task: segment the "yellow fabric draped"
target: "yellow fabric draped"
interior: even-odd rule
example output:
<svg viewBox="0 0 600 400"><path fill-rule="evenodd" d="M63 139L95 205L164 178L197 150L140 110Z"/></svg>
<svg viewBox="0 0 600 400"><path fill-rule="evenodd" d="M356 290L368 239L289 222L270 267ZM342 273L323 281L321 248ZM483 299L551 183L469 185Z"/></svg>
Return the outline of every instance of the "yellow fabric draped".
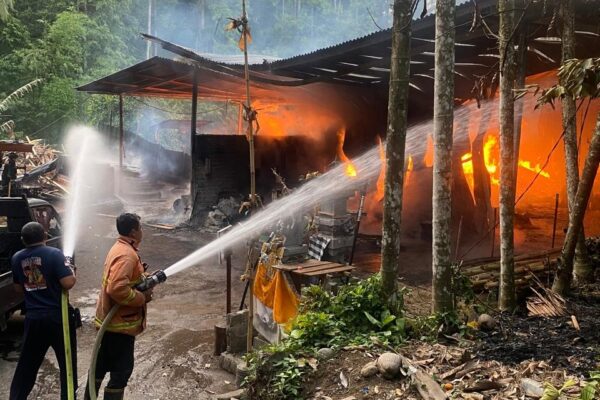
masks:
<svg viewBox="0 0 600 400"><path fill-rule="evenodd" d="M274 268L265 266L261 261L258 266L253 288L255 297L265 305L273 310L273 320L279 324L285 324L291 321L296 315L298 311L298 304L299 300L294 290L290 285L285 277L283 272Z"/></svg>

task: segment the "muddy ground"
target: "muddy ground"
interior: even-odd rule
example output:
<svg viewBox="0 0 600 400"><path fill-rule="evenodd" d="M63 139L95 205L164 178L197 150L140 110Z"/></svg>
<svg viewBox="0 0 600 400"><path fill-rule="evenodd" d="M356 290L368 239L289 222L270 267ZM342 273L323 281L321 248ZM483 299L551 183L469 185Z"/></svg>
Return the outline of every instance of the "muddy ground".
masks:
<svg viewBox="0 0 600 400"><path fill-rule="evenodd" d="M136 339L135 368L126 393L126 398L130 400L163 399L209 399L212 394L235 390L233 376L219 369L217 359L213 356L214 340L214 325L222 320L225 310L225 270L216 259L191 268L170 278L167 283L155 289L154 300L148 305L148 329ZM78 346L78 365L80 394L85 381L95 334L92 323L104 259L116 236L113 219L102 217L90 218L85 234L81 235L76 254L76 262L78 266L78 281L71 293L71 302L81 309L85 325L77 332ZM212 235L182 230L175 231L161 230L144 227L145 236L140 250L141 258L153 268L164 268L200 247L212 239ZM23 327L23 316L12 316L8 330L0 335L0 399L8 398L9 387L19 354L19 348ZM59 392L58 367L53 355L50 351L40 370L31 399L56 399ZM233 306L238 308L243 287L238 278L243 268L243 259L234 254ZM244 254L239 250L235 254Z"/></svg>

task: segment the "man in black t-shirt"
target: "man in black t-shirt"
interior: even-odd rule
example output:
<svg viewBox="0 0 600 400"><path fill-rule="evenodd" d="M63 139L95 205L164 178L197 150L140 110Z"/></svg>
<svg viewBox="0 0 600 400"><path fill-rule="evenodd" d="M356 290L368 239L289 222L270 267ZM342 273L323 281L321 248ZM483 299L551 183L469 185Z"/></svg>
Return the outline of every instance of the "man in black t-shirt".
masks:
<svg viewBox="0 0 600 400"><path fill-rule="evenodd" d="M36 222L31 222L22 227L21 237L26 248L16 253L11 260L14 284L17 291L24 292L26 313L23 342L23 346L10 389L10 400L26 400L34 385L38 371L49 347L54 349L60 369L61 399L67 400L67 382L61 310L61 295L63 289L70 290L75 284L76 280L72 269L66 265L63 253L58 249L45 245L46 234L42 225ZM74 321L69 321L70 325L72 359L74 387L77 388L75 326Z"/></svg>

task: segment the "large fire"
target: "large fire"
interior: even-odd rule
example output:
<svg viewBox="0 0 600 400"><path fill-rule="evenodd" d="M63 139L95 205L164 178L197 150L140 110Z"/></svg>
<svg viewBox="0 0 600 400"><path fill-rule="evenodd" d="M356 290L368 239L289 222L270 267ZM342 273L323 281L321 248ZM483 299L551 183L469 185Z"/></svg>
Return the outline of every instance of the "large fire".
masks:
<svg viewBox="0 0 600 400"><path fill-rule="evenodd" d="M346 132L343 127L338 130L337 135L338 139L337 148L337 155L340 160L345 164L345 172L347 176L352 177L357 177L357 172L356 168L349 158L345 154L343 149L344 145Z"/></svg>
<svg viewBox="0 0 600 400"><path fill-rule="evenodd" d="M492 185L499 186L500 180L500 169L498 165L499 145L496 136L488 134L484 141L483 148L483 156L486 169L490 176L490 181ZM464 174L472 194L474 193L474 182L472 154L470 152L464 154L461 158L462 166ZM550 175L548 172L542 169L538 162L535 166L528 160L519 159L518 165L522 168L540 175L542 177L549 179Z"/></svg>
<svg viewBox="0 0 600 400"><path fill-rule="evenodd" d="M379 151L379 155L381 162L381 166L380 173L378 177L376 185L376 189L375 200L379 202L379 201L383 200L384 196L384 188L386 168L386 156L385 149L382 142L381 137L377 136Z"/></svg>

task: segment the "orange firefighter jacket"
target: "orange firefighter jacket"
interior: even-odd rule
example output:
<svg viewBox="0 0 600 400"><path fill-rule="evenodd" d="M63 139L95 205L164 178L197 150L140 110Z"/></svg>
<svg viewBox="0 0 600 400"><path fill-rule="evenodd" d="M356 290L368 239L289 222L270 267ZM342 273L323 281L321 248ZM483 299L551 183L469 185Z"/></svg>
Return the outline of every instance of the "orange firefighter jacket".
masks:
<svg viewBox="0 0 600 400"><path fill-rule="evenodd" d="M107 327L107 331L136 336L144 330L146 325L146 303L144 294L132 287L141 282L144 274L144 269L135 244L130 238L121 236L109 251L104 266L101 290L97 305L95 322L96 327L100 327L108 313L115 304L121 305Z"/></svg>

